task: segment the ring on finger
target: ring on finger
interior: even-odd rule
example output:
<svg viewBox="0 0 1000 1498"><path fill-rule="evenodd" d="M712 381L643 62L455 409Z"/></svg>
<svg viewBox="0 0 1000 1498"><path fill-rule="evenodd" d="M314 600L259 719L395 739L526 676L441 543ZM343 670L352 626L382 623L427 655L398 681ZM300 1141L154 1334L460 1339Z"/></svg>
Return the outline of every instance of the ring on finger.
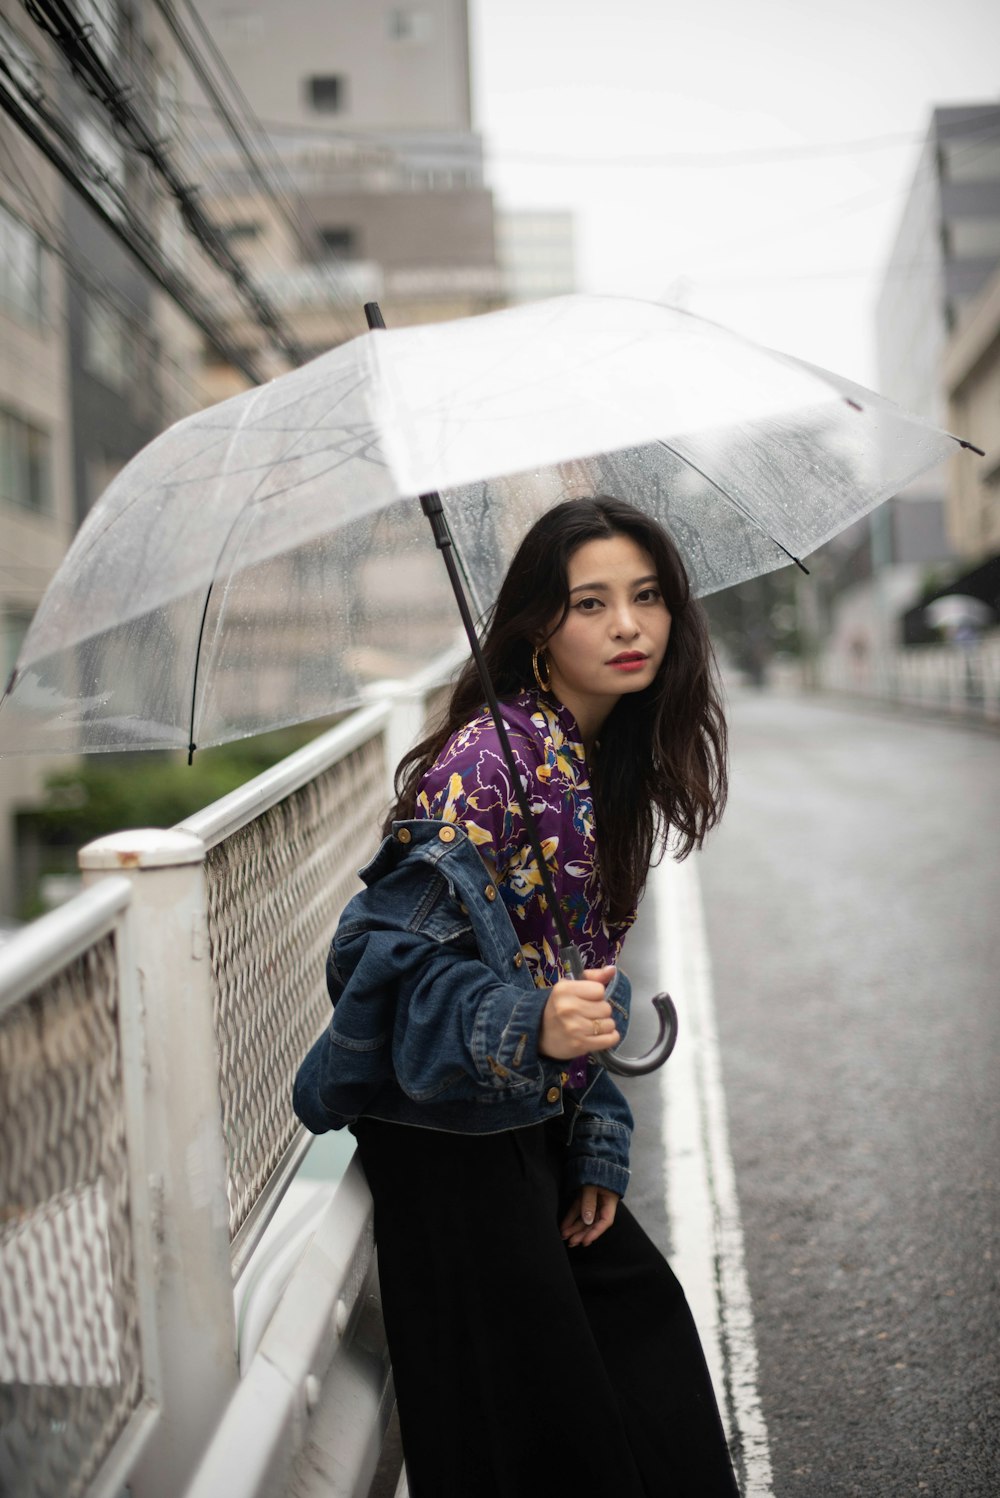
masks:
<svg viewBox="0 0 1000 1498"><path fill-rule="evenodd" d="M601 1021L595 1019L593 1022L593 1037L598 1037L602 1031Z"/></svg>

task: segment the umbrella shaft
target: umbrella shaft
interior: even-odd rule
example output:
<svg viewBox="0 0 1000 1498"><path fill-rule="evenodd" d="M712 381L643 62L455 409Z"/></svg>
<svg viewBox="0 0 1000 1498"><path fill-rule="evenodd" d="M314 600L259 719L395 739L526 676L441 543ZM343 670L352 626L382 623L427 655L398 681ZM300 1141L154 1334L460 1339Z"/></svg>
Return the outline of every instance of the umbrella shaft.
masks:
<svg viewBox="0 0 1000 1498"><path fill-rule="evenodd" d="M506 727L479 641L460 575L454 543L440 497L435 491L420 496L420 504L431 525L436 545L442 554L472 653L495 725L502 754L509 773L522 818L539 872L544 893L556 927L562 959L573 977L581 977L583 972L582 958L570 935L567 923L553 886L535 823L509 741Z"/></svg>
<svg viewBox="0 0 1000 1498"><path fill-rule="evenodd" d="M539 872L545 897L556 927L561 959L572 978L583 977L583 964L581 954L571 938L565 917L556 895L532 814L516 764L489 671L481 650L459 569L457 553L440 496L436 491L420 495L421 507L430 524L436 546L442 554L480 679L495 725L502 754L509 773L522 818ZM385 324L378 302L366 303L364 309L369 329L385 329Z"/></svg>

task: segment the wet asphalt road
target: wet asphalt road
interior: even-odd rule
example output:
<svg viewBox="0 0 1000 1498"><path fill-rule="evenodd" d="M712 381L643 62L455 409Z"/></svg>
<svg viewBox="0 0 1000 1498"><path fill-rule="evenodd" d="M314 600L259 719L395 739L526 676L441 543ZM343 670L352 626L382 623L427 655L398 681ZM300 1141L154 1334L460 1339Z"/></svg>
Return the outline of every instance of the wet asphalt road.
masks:
<svg viewBox="0 0 1000 1498"><path fill-rule="evenodd" d="M776 1495L993 1498L1000 1493L998 1174L1000 1170L1000 734L815 699L744 694L732 700L733 776L729 811L699 860L713 973L725 1088ZM630 1200L649 1229L669 1245L656 1160L659 1111L650 1078L631 1089L644 1139Z"/></svg>

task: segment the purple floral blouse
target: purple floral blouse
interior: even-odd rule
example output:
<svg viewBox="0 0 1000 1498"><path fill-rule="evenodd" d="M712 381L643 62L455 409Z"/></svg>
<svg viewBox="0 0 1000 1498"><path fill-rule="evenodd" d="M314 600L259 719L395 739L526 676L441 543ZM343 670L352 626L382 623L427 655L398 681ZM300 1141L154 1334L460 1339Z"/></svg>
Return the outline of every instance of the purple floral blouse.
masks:
<svg viewBox="0 0 1000 1498"><path fill-rule="evenodd" d="M587 969L615 964L635 912L619 923L610 922L598 871L592 797L584 748L573 713L552 696L526 689L511 702L501 704L511 744L558 897ZM558 960L557 935L490 714L487 710L452 736L421 783L414 816L458 823L496 870L497 884L537 987L550 987L564 975ZM570 1070L570 1085L582 1085L581 1067L575 1063Z"/></svg>

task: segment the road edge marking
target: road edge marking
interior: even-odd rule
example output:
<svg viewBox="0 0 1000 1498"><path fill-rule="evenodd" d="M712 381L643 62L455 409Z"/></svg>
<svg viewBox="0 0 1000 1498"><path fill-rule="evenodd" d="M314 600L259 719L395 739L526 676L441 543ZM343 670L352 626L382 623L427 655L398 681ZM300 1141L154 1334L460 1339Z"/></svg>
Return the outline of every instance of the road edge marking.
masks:
<svg viewBox="0 0 1000 1498"><path fill-rule="evenodd" d="M744 1498L773 1498L773 1479L768 1434L758 1390L758 1359L740 1213L731 1151L700 880L695 859L689 858L679 865L668 859L651 872L658 935L660 982L678 1003L680 1029L676 1051L660 1073L665 1199L671 1242L671 1264L683 1286L703 1342Z"/></svg>

